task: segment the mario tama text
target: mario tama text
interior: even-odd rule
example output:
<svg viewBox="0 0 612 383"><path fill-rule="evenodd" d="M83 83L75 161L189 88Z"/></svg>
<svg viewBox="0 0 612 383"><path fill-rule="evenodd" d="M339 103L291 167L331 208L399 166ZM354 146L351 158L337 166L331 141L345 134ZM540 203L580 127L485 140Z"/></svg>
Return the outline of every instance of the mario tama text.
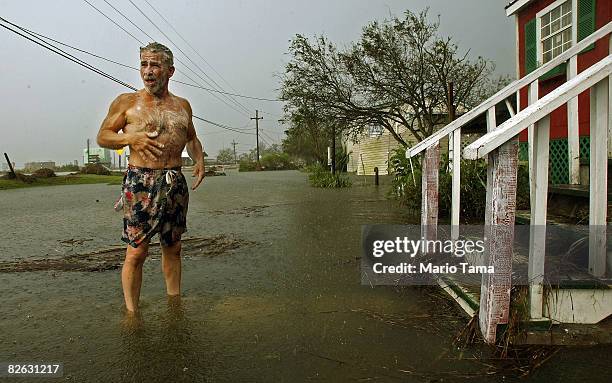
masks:
<svg viewBox="0 0 612 383"><path fill-rule="evenodd" d="M422 235L421 226L403 225L369 225L362 228L362 258L361 267L363 284L424 284L435 283L435 278L447 276L463 277L472 275L477 278L483 274L492 274L496 271L493 266L485 265L482 259L485 249L485 241L482 230L478 230L475 235L462 236L456 239L450 239L450 230L437 233L436 239L427 239Z"/></svg>
<svg viewBox="0 0 612 383"><path fill-rule="evenodd" d="M395 265L384 265L381 261L373 264L372 269L374 273L379 274L455 274L459 273L466 274L483 274L494 273L494 266L487 266L471 265L467 262L461 262L457 265L453 265L446 263L442 265L434 264L431 262L420 262L416 264L403 262Z"/></svg>
<svg viewBox="0 0 612 383"><path fill-rule="evenodd" d="M482 254L484 250L484 240L459 239L455 240L429 240L422 237L416 240L404 236L389 240L373 240L372 258L378 258L380 262L374 262L371 269L377 274L389 273L394 274L451 274L464 273L471 274L494 273L494 266L473 265L467 262L459 262L455 265L448 262L438 264L431 261L423 262L403 262L387 265L379 258L388 257L402 258L409 257L414 260L418 256L435 255L439 258L449 259L449 257L462 258L467 254Z"/></svg>

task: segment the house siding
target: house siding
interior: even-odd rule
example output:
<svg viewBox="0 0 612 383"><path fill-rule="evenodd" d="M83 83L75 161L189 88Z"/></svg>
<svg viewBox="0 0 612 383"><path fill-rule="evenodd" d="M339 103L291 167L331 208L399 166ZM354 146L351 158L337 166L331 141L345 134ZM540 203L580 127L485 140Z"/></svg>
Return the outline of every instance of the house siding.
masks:
<svg viewBox="0 0 612 383"><path fill-rule="evenodd" d="M349 162L346 169L350 172L355 172L359 175L374 175L374 167L378 167L380 175L384 175L389 174L389 167L388 158L392 155L394 150L401 147L401 144L386 132L378 137L370 137L368 136L362 137L358 143L352 143L346 146L349 153Z"/></svg>

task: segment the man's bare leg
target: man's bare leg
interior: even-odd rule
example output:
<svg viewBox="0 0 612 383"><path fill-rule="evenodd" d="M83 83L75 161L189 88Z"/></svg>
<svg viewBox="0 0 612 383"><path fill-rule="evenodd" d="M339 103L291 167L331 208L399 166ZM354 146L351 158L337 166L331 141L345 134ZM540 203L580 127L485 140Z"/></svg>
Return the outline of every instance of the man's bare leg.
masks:
<svg viewBox="0 0 612 383"><path fill-rule="evenodd" d="M166 284L167 294L170 296L180 295L181 269L181 260L180 256L181 248L181 241L179 241L171 246L162 246L162 268Z"/></svg>
<svg viewBox="0 0 612 383"><path fill-rule="evenodd" d="M123 265L121 277L126 308L129 312L136 312L138 308L142 279L142 272L143 264L148 254L149 242L145 241L135 248L130 245L127 246L125 261Z"/></svg>

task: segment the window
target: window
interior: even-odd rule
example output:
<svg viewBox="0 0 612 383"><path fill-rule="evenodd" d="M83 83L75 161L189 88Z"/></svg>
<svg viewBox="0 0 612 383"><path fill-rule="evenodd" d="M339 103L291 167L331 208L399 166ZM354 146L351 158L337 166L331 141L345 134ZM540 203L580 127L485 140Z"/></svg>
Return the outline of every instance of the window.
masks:
<svg viewBox="0 0 612 383"><path fill-rule="evenodd" d="M558 0L537 13L536 17L526 22L524 28L525 43L524 56L525 73L530 73L538 67L552 60L571 47L574 42L580 41L595 31L596 0ZM550 78L566 72L561 64L542 76L540 79ZM580 53L593 49L594 44L592 44Z"/></svg>
<svg viewBox="0 0 612 383"><path fill-rule="evenodd" d="M540 33L539 43L540 42L541 61L543 64L548 62L572 46L572 4L570 0L561 3L555 2L552 6L545 9L543 15L539 15Z"/></svg>
<svg viewBox="0 0 612 383"><path fill-rule="evenodd" d="M384 129L382 126L370 125L368 128L369 137L375 138L373 137L378 137L382 136Z"/></svg>

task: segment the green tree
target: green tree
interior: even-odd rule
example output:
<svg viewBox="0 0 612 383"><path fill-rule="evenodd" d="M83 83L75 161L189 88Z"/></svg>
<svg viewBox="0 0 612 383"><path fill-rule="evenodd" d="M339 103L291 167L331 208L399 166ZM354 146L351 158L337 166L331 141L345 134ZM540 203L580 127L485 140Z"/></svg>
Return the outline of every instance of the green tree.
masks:
<svg viewBox="0 0 612 383"><path fill-rule="evenodd" d="M426 10L416 14L406 10L403 18L394 17L382 22L374 21L364 27L359 41L341 51L323 35L311 40L299 34L292 40L289 49L291 58L282 77L281 98L286 101L286 118L298 132L303 132L306 140L314 127L330 129L329 120L349 137L356 138L369 125L383 126L398 142L406 146L406 141L395 129L396 124L406 127L418 141L433 133L435 128L446 121L448 82L454 82L455 107L469 109L477 105L490 90L491 82L489 78L494 68L493 63L481 57L472 60L468 58L469 51L461 54L458 47L449 37L441 37L438 33L439 21L429 21ZM313 118L322 125L300 123L299 117L304 117L304 108L316 112Z"/></svg>
<svg viewBox="0 0 612 383"><path fill-rule="evenodd" d="M285 132L286 137L283 139L282 146L284 151L293 157L298 158L309 164L316 162L322 165L326 165L327 161L327 148L330 144L330 130L327 123L320 118L318 118L315 111L304 106L300 108L292 110L287 121L283 121L289 127Z"/></svg>
<svg viewBox="0 0 612 383"><path fill-rule="evenodd" d="M232 150L228 148L224 148L219 151L217 157L217 162L225 164L234 162L234 154Z"/></svg>

